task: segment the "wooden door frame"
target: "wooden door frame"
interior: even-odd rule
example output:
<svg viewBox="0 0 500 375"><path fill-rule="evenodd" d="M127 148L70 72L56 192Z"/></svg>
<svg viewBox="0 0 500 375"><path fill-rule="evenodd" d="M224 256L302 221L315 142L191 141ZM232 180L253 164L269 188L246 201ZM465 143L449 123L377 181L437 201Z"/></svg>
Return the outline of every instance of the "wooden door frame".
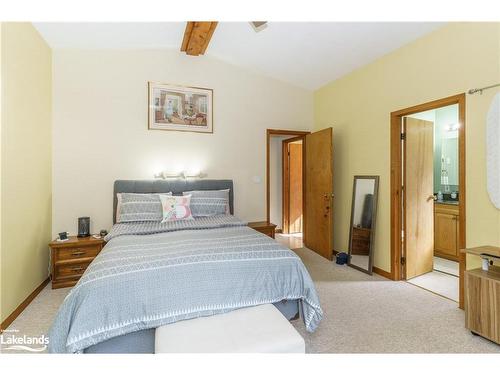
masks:
<svg viewBox="0 0 500 375"><path fill-rule="evenodd" d="M460 125L459 132L459 239L458 246L460 250L466 248L466 167L465 163L466 159L466 120L465 116L466 106L466 98L465 93L456 95L441 99L436 100L400 110L391 113L390 132L390 145L391 161L390 165L391 181L390 186L391 202L391 207L390 211L391 219L391 279L396 280L402 280L403 276L401 270L401 259L403 252L402 240L401 239L403 228L402 216L403 210L402 199L404 198L402 169L401 124L402 117L421 112L455 104L458 104L459 120ZM460 252L459 255L459 307L463 310L464 302L464 272L466 268L466 255Z"/></svg>
<svg viewBox="0 0 500 375"><path fill-rule="evenodd" d="M282 142L282 229L283 233L289 233L289 218L290 214L289 210L290 188L289 173L287 173L289 166L289 162L288 153L283 146L292 142L301 141L302 164L304 165L304 151L303 146L305 142L305 135L303 135L285 139ZM302 179L304 182L304 170L302 170ZM302 195L304 196L304 191Z"/></svg>
<svg viewBox="0 0 500 375"><path fill-rule="evenodd" d="M302 148L303 157L305 154L305 146L306 148L305 137L306 135L312 133L309 131L303 131L280 129L266 129L266 219L267 223L270 223L270 141L273 136L282 136L299 137L303 137L303 150ZM303 212L305 205L305 193L303 188ZM303 164L303 172L305 169L305 159L304 156L302 162ZM305 173L303 173L303 186L305 186ZM303 232L305 225L305 220L303 223Z"/></svg>

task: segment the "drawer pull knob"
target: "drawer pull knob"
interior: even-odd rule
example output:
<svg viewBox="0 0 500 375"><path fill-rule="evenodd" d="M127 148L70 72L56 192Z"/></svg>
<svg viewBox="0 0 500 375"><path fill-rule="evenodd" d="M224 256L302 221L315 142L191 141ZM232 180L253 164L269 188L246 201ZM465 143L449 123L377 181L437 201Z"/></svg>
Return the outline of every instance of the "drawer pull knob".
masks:
<svg viewBox="0 0 500 375"><path fill-rule="evenodd" d="M76 251L70 254L73 256L80 256L85 254L85 252L83 251Z"/></svg>

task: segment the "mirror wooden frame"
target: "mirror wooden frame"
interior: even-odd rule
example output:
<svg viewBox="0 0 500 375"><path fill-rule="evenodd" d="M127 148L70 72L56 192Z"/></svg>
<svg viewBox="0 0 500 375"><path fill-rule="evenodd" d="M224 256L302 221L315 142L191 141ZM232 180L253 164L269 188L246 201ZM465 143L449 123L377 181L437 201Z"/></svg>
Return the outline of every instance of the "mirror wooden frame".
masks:
<svg viewBox="0 0 500 375"><path fill-rule="evenodd" d="M378 200L379 180L379 176L375 176L355 175L353 179L353 189L351 207L351 215L349 231L349 240L348 261L347 265L362 272L372 275L373 271L373 254L375 235ZM353 225L355 204L356 190L357 180L369 180L374 180L373 201L372 218L372 222L370 236L369 254L368 252L369 259L368 270L351 263L352 243L353 229Z"/></svg>

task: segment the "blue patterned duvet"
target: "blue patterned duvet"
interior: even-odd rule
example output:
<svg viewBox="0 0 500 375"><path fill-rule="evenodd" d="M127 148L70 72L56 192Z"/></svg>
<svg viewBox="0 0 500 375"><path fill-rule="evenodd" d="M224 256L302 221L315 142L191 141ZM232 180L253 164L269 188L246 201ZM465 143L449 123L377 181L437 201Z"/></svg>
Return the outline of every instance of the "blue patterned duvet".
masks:
<svg viewBox="0 0 500 375"><path fill-rule="evenodd" d="M156 327L181 320L222 313L244 307L287 300L299 300L305 325L308 331L314 331L322 318L322 311L312 280L299 257L270 238L247 227L245 223L232 216L222 215L189 221L166 223L130 223L116 224L106 239L108 243L92 263L61 305L49 334L49 351L57 353L78 353L91 346L111 338L132 332Z"/></svg>

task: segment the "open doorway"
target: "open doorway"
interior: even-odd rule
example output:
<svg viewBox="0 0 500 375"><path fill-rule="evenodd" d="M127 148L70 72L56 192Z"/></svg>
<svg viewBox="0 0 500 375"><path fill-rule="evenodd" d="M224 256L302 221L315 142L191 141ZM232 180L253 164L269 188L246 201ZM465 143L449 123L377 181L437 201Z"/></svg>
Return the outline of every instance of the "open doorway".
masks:
<svg viewBox="0 0 500 375"><path fill-rule="evenodd" d="M465 256L459 252L465 245L465 95L462 94L391 113L391 175L391 233L392 263L394 279L403 280L455 301L463 307L463 271L465 267Z"/></svg>
<svg viewBox="0 0 500 375"><path fill-rule="evenodd" d="M296 137L282 141L282 234L298 235L302 236L303 228L303 141L302 137Z"/></svg>
<svg viewBox="0 0 500 375"><path fill-rule="evenodd" d="M304 137L309 132L302 132L282 130L268 132L268 221L277 225L275 238L279 242L292 249L303 247L302 235L303 231L303 187L304 177L303 173L304 155Z"/></svg>
<svg viewBox="0 0 500 375"><path fill-rule="evenodd" d="M280 179L283 183L283 171L276 173L271 165L273 139L278 139L278 148L280 144L282 149L274 152L277 159L283 160L283 144L298 144L301 137L302 171L302 212L289 214L288 219L288 231L290 231L290 222L296 227L300 224L302 231L302 242L299 233L283 234L278 232L277 240L284 240L283 244L293 249L304 246L329 260L333 260L333 231L334 227L333 216L334 205L333 184L333 130L330 126L314 132L274 129L267 129L266 134L266 200L267 222L271 223L271 202L273 198L272 187L275 181ZM283 216L274 219L277 225L281 224L281 232L283 231ZM280 191L283 197L283 189L275 189L274 197L278 195ZM294 175L290 172L289 181L295 179ZM289 201L300 200L290 196ZM300 204L295 204L296 208L300 209ZM280 207L279 200L275 207ZM283 213L283 202L281 208ZM294 241L289 245L290 240Z"/></svg>

